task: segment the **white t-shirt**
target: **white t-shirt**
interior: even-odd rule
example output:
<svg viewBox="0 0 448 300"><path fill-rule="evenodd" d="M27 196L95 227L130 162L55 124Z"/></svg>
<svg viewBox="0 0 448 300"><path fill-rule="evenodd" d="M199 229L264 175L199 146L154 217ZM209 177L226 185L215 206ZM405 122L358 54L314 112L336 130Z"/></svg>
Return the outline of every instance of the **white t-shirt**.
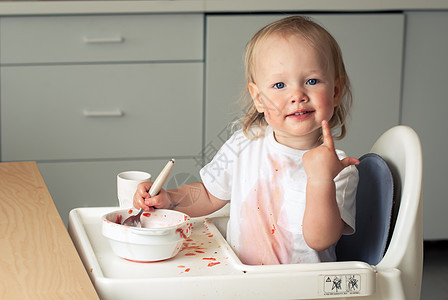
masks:
<svg viewBox="0 0 448 300"><path fill-rule="evenodd" d="M264 136L254 140L250 140L244 136L241 130L235 133L221 148L210 163L201 169L200 173L203 183L210 193L221 200L230 200L230 216L227 232L227 240L242 262L251 265L261 265L322 262L323 261L336 261L334 245L327 250L318 252L308 247L303 237L302 226L306 200L306 186L307 178L302 162L303 155L306 151L297 150L278 143L274 137L272 128L268 125ZM355 198L358 179L357 167L351 166L346 168L335 178L336 190L336 197L341 216L345 223L344 234L353 234L355 227ZM337 154L340 158L347 157L343 151L337 150Z"/></svg>

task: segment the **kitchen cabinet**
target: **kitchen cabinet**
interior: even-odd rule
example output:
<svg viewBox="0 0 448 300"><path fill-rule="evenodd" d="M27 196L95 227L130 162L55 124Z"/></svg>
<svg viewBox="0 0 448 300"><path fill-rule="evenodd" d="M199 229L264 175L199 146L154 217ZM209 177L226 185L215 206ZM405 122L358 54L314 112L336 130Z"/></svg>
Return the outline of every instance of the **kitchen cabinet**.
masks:
<svg viewBox="0 0 448 300"><path fill-rule="evenodd" d="M118 206L116 194L116 174L125 170L144 170L156 176L169 158L176 157L176 166L172 173L171 187L176 187L176 183L193 178L201 166L203 86L203 14L164 15L149 14L141 15L64 16L4 17L0 18L1 138L1 161L37 160L59 212L66 224L70 209L85 206Z"/></svg>
<svg viewBox="0 0 448 300"><path fill-rule="evenodd" d="M448 201L445 188L448 168L448 161L445 156L448 143L446 138L447 132L446 111L448 111L448 95L446 89L448 85L448 78L447 74L448 66L447 54L448 50L448 37L446 33L448 29L448 12L407 12L407 22L405 62L403 88L402 123L413 127L419 135L422 143L424 168L423 181L423 204L424 240L431 240L448 239L448 219L446 215L448 211Z"/></svg>
<svg viewBox="0 0 448 300"><path fill-rule="evenodd" d="M53 16L1 17L1 31L2 47L1 60L2 64L71 63L127 62L138 61L170 61L203 60L203 14L157 14L125 15L95 15Z"/></svg>
<svg viewBox="0 0 448 300"><path fill-rule="evenodd" d="M262 26L301 9L288 6L286 10L276 14L268 0L253 8L239 2L208 3L204 8L178 8L192 3L141 1L130 4L118 1L93 2L89 5L54 1L46 3L35 2L36 12L31 12L32 6L16 3L2 11L0 18L0 161L36 160L65 223L71 207L117 205L115 175L124 170L139 169L156 175L170 157L177 158L170 187L198 179L198 172L203 162L208 162L232 133L229 124L243 114L239 101L244 90L243 52L247 41ZM367 152L378 137L389 128L400 123L414 127L422 139L424 158L424 223L425 239L448 239L447 225L444 213L447 207L442 187L446 162L439 158L446 144L443 138L446 127L442 115L445 110L446 63L447 41L444 32L448 25L446 11L419 11L411 6L412 11L380 13L381 9L359 13L309 13L311 17L325 26L340 43L352 85L354 101L347 137L335 144L352 156L359 156ZM423 118L421 101L425 101L425 108L432 107L433 116ZM151 6L178 5L172 9L154 10ZM250 14L256 10L275 13ZM126 10L114 8L117 3Z"/></svg>
<svg viewBox="0 0 448 300"><path fill-rule="evenodd" d="M354 101L346 138L336 142L337 147L346 151L349 155L357 157L368 152L375 141L382 133L391 127L399 124L404 26L404 14L331 14L323 15L315 14L309 15L330 31L340 45L352 86ZM285 17L285 15L211 15L207 17L206 72L206 111L205 115L206 133L206 149L212 154L214 149L218 149L230 133L230 128L225 125L238 118L242 111L238 102L243 94L244 85L243 54L246 43L257 30L275 20Z"/></svg>
<svg viewBox="0 0 448 300"><path fill-rule="evenodd" d="M196 156L200 151L202 124L201 120L202 96L202 63L191 63L156 63L89 65L4 66L1 70L2 82L2 121L4 125L2 132L2 158L8 160L44 160L100 159L178 156Z"/></svg>

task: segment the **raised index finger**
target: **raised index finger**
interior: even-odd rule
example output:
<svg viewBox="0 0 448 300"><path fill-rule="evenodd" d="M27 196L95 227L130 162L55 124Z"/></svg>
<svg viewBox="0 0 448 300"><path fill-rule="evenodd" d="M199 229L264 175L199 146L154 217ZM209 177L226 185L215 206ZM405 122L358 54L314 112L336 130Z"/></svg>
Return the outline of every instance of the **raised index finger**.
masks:
<svg viewBox="0 0 448 300"><path fill-rule="evenodd" d="M335 150L334 146L334 142L332 137L330 128L328 122L325 120L324 121L323 119L322 124L323 144L327 147L331 149L331 150Z"/></svg>

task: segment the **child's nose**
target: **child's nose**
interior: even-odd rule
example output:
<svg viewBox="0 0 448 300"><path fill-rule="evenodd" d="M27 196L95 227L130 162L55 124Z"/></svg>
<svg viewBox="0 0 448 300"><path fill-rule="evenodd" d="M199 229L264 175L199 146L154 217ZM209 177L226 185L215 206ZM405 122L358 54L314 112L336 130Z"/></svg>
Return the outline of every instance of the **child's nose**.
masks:
<svg viewBox="0 0 448 300"><path fill-rule="evenodd" d="M304 102L308 102L309 100L308 96L304 93L298 93L289 98L292 100L290 100L292 104L297 102L299 103Z"/></svg>
<svg viewBox="0 0 448 300"><path fill-rule="evenodd" d="M309 100L308 96L305 89L303 87L299 86L294 86L292 92L292 94L290 98L291 100L291 104L293 104L297 102L299 103L304 102L308 102Z"/></svg>

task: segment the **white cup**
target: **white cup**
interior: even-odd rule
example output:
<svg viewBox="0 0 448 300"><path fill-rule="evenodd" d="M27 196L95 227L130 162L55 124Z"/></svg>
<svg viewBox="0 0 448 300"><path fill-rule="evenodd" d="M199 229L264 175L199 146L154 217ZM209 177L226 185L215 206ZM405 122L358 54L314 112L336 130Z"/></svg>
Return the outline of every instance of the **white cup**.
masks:
<svg viewBox="0 0 448 300"><path fill-rule="evenodd" d="M122 208L126 208L133 207L133 198L139 184L143 182L150 182L151 178L151 174L145 172L139 171L125 171L117 175L117 191L119 202L119 206Z"/></svg>

